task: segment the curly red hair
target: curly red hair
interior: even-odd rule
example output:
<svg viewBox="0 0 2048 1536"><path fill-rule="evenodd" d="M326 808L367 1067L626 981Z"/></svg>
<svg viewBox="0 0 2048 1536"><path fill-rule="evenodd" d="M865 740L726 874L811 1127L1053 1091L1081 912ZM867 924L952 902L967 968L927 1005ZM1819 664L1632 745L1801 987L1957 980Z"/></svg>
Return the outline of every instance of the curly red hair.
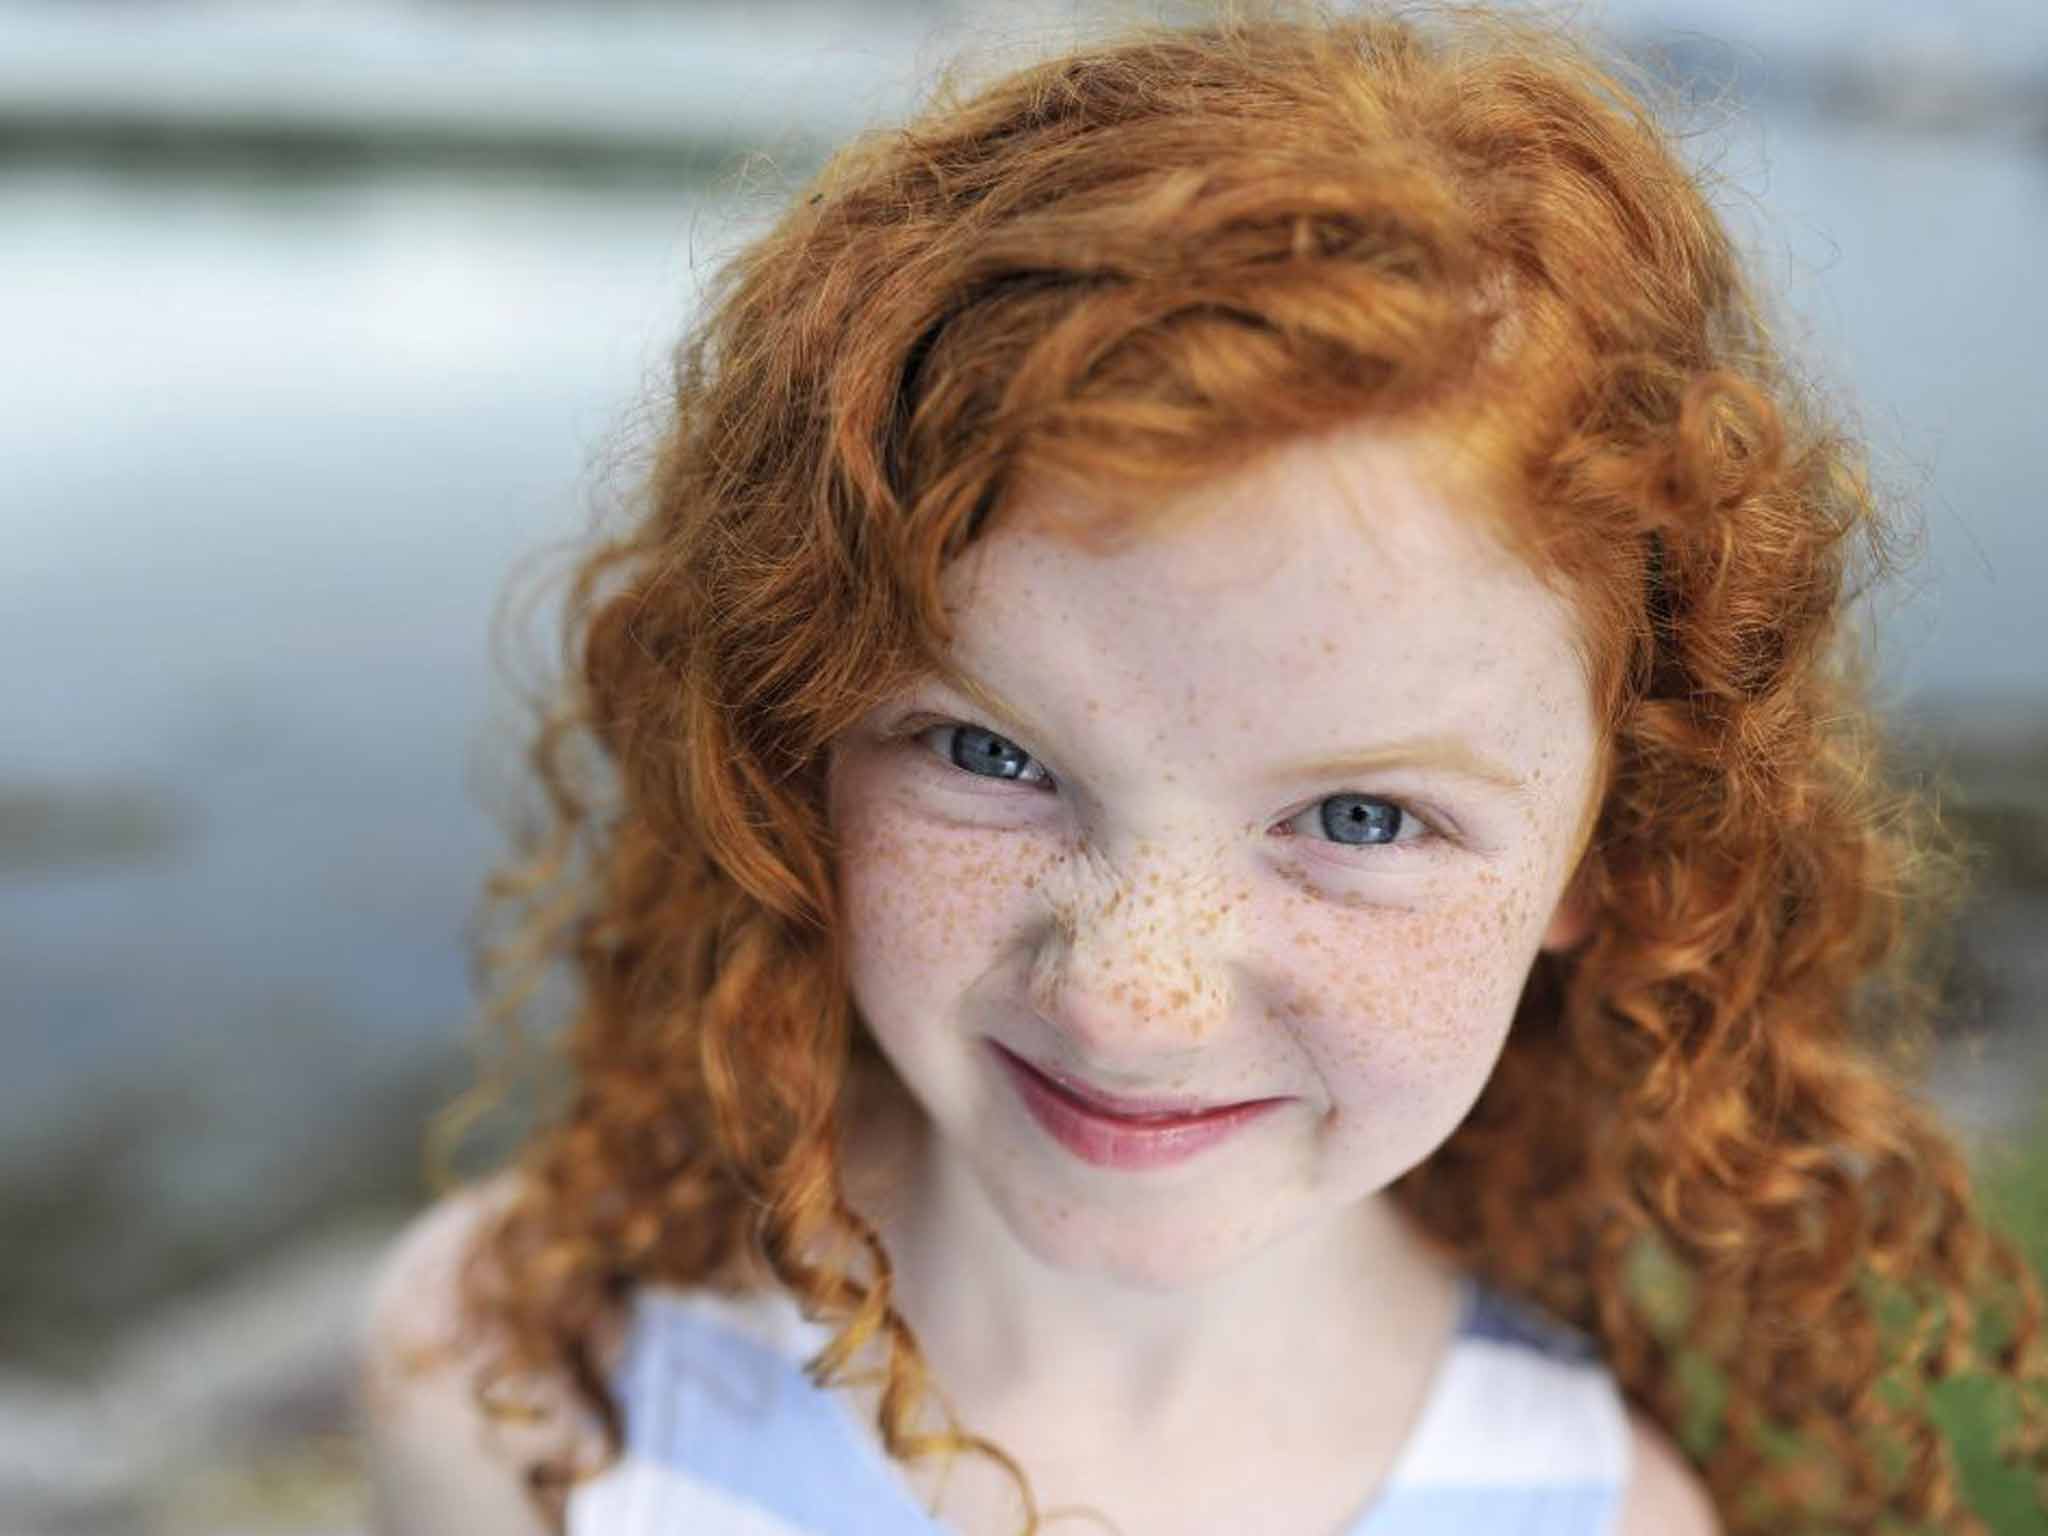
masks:
<svg viewBox="0 0 2048 1536"><path fill-rule="evenodd" d="M913 1429L930 1385L915 1337L892 1304L890 1259L842 1189L837 1135L864 1075L886 1070L853 1016L842 966L824 785L827 744L867 709L946 659L938 577L1026 473L1084 476L1093 492L1193 484L1285 440L1367 418L1446 427L1517 551L1574 597L1604 742L1601 789L1578 876L1595 920L1582 948L1537 959L1496 1071L1465 1124L1392 1190L1417 1227L1472 1272L1594 1335L1623 1389L1695 1459L1729 1530L1984 1530L1962 1504L1929 1389L1971 1371L2022 1389L2006 1455L2039 1476L2045 1456L2040 1286L1977 1209L1963 1155L1913 1089L1914 1050L1938 1004L1939 937L1961 898L1963 855L1924 796L1889 777L1850 604L1893 565L1897 535L1848 442L1777 352L1722 224L1643 99L1584 44L1533 23L1457 9L1425 21L1265 10L1182 29L1153 25L1023 68L846 147L720 275L679 359L670 424L632 526L581 557L567 608L572 677L534 747L549 824L491 889L517 930L492 952L496 1017L513 1030L545 968L566 956L576 981L568 1099L516 1157L519 1179L464 1275L467 1309L502 1341L484 1395L522 1376L567 1379L620 1446L598 1348L637 1285L782 1285L838 1332L812 1370L830 1382L871 1342L887 1354L878 1428L897 1457L969 1445L1009 1466L1037 1529L1026 1473L988 1441ZM558 1516L568 1457L534 1477Z"/></svg>

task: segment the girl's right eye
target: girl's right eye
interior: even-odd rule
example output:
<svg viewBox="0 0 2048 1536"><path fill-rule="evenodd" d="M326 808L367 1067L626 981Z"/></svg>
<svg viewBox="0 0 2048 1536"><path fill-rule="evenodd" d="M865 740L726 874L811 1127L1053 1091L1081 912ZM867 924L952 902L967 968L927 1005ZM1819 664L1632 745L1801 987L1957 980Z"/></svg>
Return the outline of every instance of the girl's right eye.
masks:
<svg viewBox="0 0 2048 1536"><path fill-rule="evenodd" d="M974 776L1031 784L1050 784L1049 774L1027 753L1006 738L980 727L957 723L929 726L916 734L916 739L943 738L945 745L932 748L956 768Z"/></svg>

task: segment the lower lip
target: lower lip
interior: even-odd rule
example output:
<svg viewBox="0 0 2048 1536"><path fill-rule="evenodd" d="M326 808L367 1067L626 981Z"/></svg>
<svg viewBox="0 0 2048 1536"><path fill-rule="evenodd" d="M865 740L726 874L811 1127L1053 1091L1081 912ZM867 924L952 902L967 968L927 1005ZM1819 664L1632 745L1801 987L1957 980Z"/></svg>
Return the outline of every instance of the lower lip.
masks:
<svg viewBox="0 0 2048 1536"><path fill-rule="evenodd" d="M1279 1099L1258 1100L1188 1115L1132 1117L1117 1116L1086 1106L999 1047L995 1052L1031 1115L1046 1132L1079 1159L1097 1166L1126 1170L1152 1169L1184 1162L1229 1137L1286 1101Z"/></svg>

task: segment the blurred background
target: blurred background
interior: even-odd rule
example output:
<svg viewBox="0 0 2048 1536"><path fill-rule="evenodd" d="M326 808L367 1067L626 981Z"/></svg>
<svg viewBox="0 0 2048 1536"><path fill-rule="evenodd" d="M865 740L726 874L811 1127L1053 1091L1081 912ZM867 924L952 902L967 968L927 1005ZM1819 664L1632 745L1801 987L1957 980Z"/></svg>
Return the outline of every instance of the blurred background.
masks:
<svg viewBox="0 0 2048 1536"><path fill-rule="evenodd" d="M699 283L839 138L897 119L959 44L992 50L1058 33L1071 7L953 0L721 4L479 0L0 0L0 926L0 1530L30 1533L345 1532L363 1528L345 1376L367 1266L422 1191L421 1125L471 1078L464 938L517 751L514 693L491 656L492 610L518 566L628 491ZM1607 0L1580 11L1690 95L1689 151L1723 180L1726 210L1780 299L1786 341L1875 439L1881 477L1925 522L1921 563L1873 606L1887 711L1988 846L1930 1086L2021 1221L2048 1209L2042 1002L2048 995L2048 522L2039 361L2048 332L2048 9L2034 0ZM544 602L525 631L536 654L551 634Z"/></svg>

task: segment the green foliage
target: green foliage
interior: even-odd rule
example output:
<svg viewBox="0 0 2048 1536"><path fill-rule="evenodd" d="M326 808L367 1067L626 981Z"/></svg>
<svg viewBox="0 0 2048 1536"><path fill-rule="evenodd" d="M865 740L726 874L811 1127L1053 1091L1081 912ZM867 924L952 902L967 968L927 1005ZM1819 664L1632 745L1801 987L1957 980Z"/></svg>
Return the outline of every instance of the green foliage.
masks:
<svg viewBox="0 0 2048 1536"><path fill-rule="evenodd" d="M1999 1441L2017 1422L2017 1391L2008 1385L1979 1376L1940 1384L1931 1395L1930 1411L1954 1447L1966 1497L1998 1536L2038 1536L2048 1525L2048 1516L2027 1476L2008 1467L1998 1456ZM2036 1275L2048 1280L2048 1114L2040 1116L2028 1134L1980 1155L1976 1171L1987 1218L2017 1243ZM1995 1349L2004 1342L2004 1318L1994 1317L1979 1332L1979 1346Z"/></svg>
<svg viewBox="0 0 2048 1536"><path fill-rule="evenodd" d="M2018 1391L2009 1384L1983 1375L1969 1375L1934 1386L1924 1395L1929 1415L1953 1448L1963 1497L1996 1536L2043 1536L2048 1516L2029 1477L2001 1460L1999 1444L2018 1424ZM1727 1389L1723 1374L1697 1352L1678 1343L1693 1297L1692 1276L1663 1246L1645 1238L1630 1255L1626 1279L1632 1300L1655 1334L1675 1349L1674 1364L1687 1409L1676 1438L1695 1459L1709 1453L1718 1438ZM2048 1113L2043 1114L2029 1133L1979 1155L1975 1172L1986 1218L2016 1243L2036 1274L2048 1282ZM1904 1341L1923 1304L1934 1308L1937 1325L1945 1322L1939 1300L1920 1301L1903 1287L1866 1274L1862 1286L1877 1309L1881 1332L1896 1345ZM1994 1291L1980 1298L1974 1329L1980 1356L1993 1357L2009 1335L2011 1297ZM1902 1406L1918 1397L1915 1383L1904 1370L1880 1384L1880 1393ZM1767 1451L1774 1459L1799 1457L1803 1451L1797 1438L1766 1425Z"/></svg>
<svg viewBox="0 0 2048 1536"><path fill-rule="evenodd" d="M1929 1413L1953 1447L1965 1499L1999 1536L2039 1536L2045 1518L2029 1487L2029 1479L2000 1460L1997 1449L2000 1436L2016 1422L2015 1393L2008 1385L1980 1376L1969 1376L1941 1383L1929 1392Z"/></svg>
<svg viewBox="0 0 2048 1536"><path fill-rule="evenodd" d="M2037 1274L2048 1275L2048 1106L2044 1108L2030 1134L1986 1151L1979 1157L1977 1170L1981 1192L1990 1216L2020 1246Z"/></svg>

